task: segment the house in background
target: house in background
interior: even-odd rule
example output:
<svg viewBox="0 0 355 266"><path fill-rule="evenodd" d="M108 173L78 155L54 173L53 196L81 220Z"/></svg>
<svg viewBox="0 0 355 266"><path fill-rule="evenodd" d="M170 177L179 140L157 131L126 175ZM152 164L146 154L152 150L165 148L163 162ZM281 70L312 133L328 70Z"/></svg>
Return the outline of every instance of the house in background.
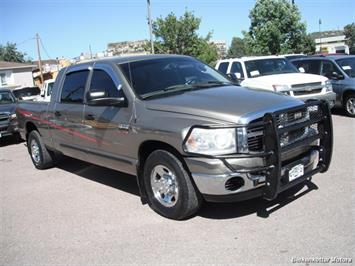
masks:
<svg viewBox="0 0 355 266"><path fill-rule="evenodd" d="M11 88L28 87L32 87L34 84L33 80L32 69L37 66L35 65L34 65L26 63L8 62L4 61L0 61L0 88Z"/></svg>
<svg viewBox="0 0 355 266"><path fill-rule="evenodd" d="M346 43L346 37L343 31L339 30L335 30L331 31L317 32L311 33L311 37L315 40L316 46L316 53L334 53L349 54L349 47Z"/></svg>

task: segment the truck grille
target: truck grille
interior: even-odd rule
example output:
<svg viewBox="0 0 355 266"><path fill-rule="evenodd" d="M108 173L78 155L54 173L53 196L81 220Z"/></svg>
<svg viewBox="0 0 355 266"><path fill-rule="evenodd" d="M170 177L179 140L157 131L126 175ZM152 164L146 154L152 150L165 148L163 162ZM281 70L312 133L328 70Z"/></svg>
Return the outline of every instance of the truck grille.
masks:
<svg viewBox="0 0 355 266"><path fill-rule="evenodd" d="M294 96L306 95L311 94L321 93L322 89L323 88L317 88L319 89L303 90L298 90L293 91Z"/></svg>
<svg viewBox="0 0 355 266"><path fill-rule="evenodd" d="M281 114L276 117L277 127L280 128L284 127L289 126L296 123L302 122L308 119L309 117L309 113L306 108L300 108L300 109L286 113Z"/></svg>
<svg viewBox="0 0 355 266"><path fill-rule="evenodd" d="M264 128L263 126L259 126L253 127L252 123L248 128L247 132L248 136L248 145L249 151L256 152L262 151L263 149L263 140Z"/></svg>
<svg viewBox="0 0 355 266"><path fill-rule="evenodd" d="M0 122L8 121L9 119L9 114L7 113L0 113Z"/></svg>
<svg viewBox="0 0 355 266"><path fill-rule="evenodd" d="M277 129L281 129L287 127L310 120L315 120L319 119L322 115L321 111L315 106L308 107L303 107L296 110L290 111L286 113L282 113L276 116ZM294 129L280 134L280 144L282 148L310 136L318 134L318 126L319 125L315 124L310 126L301 128ZM264 126L254 126L253 124L260 122L260 120L255 120L248 125L247 131L248 139L247 137L248 147L250 152L260 152L264 150L265 143L264 142Z"/></svg>
<svg viewBox="0 0 355 266"><path fill-rule="evenodd" d="M293 90L293 92L294 96L298 96L312 94L321 93L323 87L321 82L313 82L315 83L311 83L297 84L291 86L291 87Z"/></svg>

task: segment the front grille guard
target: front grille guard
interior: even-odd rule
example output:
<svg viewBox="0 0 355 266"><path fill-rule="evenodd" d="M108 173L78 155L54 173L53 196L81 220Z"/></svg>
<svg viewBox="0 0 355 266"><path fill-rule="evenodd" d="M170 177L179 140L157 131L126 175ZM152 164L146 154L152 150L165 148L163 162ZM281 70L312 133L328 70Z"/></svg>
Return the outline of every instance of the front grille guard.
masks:
<svg viewBox="0 0 355 266"><path fill-rule="evenodd" d="M311 111L310 119L304 122L299 123L279 128L277 124L277 117L282 113L286 113L299 110L300 106L294 108L284 109L276 112L264 114L263 120L252 124L252 127L264 126L264 152L243 153L226 155L207 155L185 152L189 157L201 157L222 160L227 167L232 171L236 173L250 173L265 172L265 185L263 197L268 200L273 200L279 193L296 184L301 182L315 174L320 172L322 173L327 171L331 161L333 145L332 122L330 108L326 101L318 101L312 100L304 104L303 108L313 107L318 106L318 114L314 115ZM311 149L319 151L319 162L315 169L304 173L304 175L289 183L283 184L281 182L282 177L281 172L282 163L281 158L281 154L297 147L313 143L319 139L319 145L312 145ZM280 146L280 134L313 125L318 124L318 130L317 134L310 136L305 139L298 140L284 147ZM254 168L243 168L235 169L226 161L229 159L254 158L259 157L265 160L265 166ZM185 144L191 132L194 128L221 128L221 126L195 126L190 129L183 143ZM236 128L245 126L229 125L222 128Z"/></svg>

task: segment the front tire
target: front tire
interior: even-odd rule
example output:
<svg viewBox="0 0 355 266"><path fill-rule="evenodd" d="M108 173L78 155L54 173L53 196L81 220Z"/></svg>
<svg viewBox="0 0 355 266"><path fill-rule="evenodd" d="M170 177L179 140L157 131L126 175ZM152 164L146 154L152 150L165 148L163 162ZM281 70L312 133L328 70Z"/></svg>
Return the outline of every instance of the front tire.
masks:
<svg viewBox="0 0 355 266"><path fill-rule="evenodd" d="M27 145L30 156L32 161L34 165L37 169L46 169L52 167L54 163L53 162L53 157L51 153L47 149L39 133L40 132L33 130L35 131L31 131L28 137Z"/></svg>
<svg viewBox="0 0 355 266"><path fill-rule="evenodd" d="M349 117L355 117L355 95L353 92L345 97L344 104L344 109L346 113Z"/></svg>
<svg viewBox="0 0 355 266"><path fill-rule="evenodd" d="M173 154L164 150L156 150L150 154L145 163L143 177L149 206L157 213L165 217L176 220L180 220L185 219L195 214L198 210L202 202L200 194L195 188L188 173L183 166L182 162Z"/></svg>

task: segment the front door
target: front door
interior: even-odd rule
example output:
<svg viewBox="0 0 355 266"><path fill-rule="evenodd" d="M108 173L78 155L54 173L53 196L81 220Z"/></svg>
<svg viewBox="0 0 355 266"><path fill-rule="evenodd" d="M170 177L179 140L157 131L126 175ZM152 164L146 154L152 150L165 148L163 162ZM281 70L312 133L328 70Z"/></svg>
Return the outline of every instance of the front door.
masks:
<svg viewBox="0 0 355 266"><path fill-rule="evenodd" d="M131 106L124 107L110 106L99 106L85 105L84 116L85 134L94 141L86 141L86 145L88 149L88 159L93 163L128 172L131 172L133 166L131 157L127 153L127 141L129 137L130 126L130 120L132 115ZM95 63L89 88L89 92L105 91L105 97L125 97L121 83L114 71L109 66L105 65L96 64Z"/></svg>

